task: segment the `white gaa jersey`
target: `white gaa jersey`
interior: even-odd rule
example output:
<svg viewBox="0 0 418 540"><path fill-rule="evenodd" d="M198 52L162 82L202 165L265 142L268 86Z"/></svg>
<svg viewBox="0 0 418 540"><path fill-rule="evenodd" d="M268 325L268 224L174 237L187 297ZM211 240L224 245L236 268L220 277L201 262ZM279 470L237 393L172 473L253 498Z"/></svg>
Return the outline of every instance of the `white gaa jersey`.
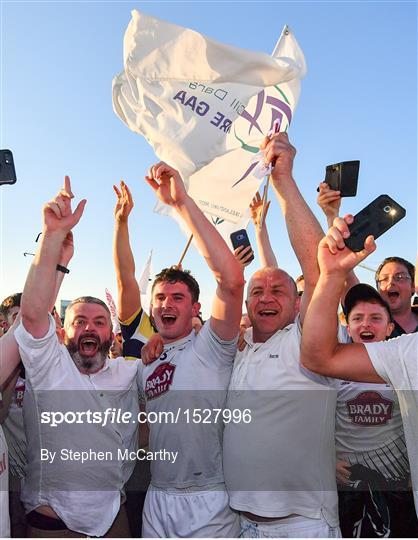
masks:
<svg viewBox="0 0 418 540"><path fill-rule="evenodd" d="M154 487L180 489L207 486L223 483L222 458L222 414L215 416L218 411L223 411L238 340L228 341L220 340L211 329L209 320L197 335L192 331L187 337L164 346L164 350L159 359L146 367L141 363L138 369L139 387L146 402L146 411L148 415L168 414L173 416L166 421L149 422L150 432L149 446L152 452L164 451L177 453L175 464L166 459L159 459L151 462L151 482Z"/></svg>
<svg viewBox="0 0 418 540"><path fill-rule="evenodd" d="M383 342L366 344L366 349L376 371L384 380L392 385L398 397L403 422L411 473L412 484L414 492L415 506L418 514L418 390L418 333L405 335Z"/></svg>
<svg viewBox="0 0 418 540"><path fill-rule="evenodd" d="M398 481L407 481L409 474L409 465L401 415L398 400L396 394L390 385L352 382L341 380L336 380L336 387L338 392L336 418L336 444L337 458L348 462L352 465L360 464L366 467L380 472L387 480Z"/></svg>

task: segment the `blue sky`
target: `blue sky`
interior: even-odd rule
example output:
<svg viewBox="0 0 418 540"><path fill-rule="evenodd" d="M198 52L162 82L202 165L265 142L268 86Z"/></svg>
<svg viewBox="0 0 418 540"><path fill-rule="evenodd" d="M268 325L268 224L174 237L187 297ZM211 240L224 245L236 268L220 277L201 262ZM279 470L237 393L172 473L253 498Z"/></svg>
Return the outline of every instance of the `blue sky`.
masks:
<svg viewBox="0 0 418 540"><path fill-rule="evenodd" d="M133 8L196 30L222 42L270 54L285 23L292 28L305 54L308 70L289 135L298 152L293 172L302 192L324 226L324 218L315 202L317 183L323 179L325 164L354 159L361 159L358 197L343 200L343 212L356 212L381 193L388 193L407 209L407 217L378 241L378 250L366 263L375 267L383 257L395 254L414 261L417 247L417 7L415 2L6 2L1 1L1 27L0 146L14 151L18 184L0 187L0 298L22 289L31 259L22 254L36 250L35 237L41 229L41 206L58 191L65 173L71 176L75 197L88 199L85 215L75 231L76 253L60 296L65 299L87 293L104 298L105 286L116 292L111 253L114 197L111 185L123 178L131 188L136 203L131 220L131 239L137 263L138 277L152 247L154 251L154 270L176 263L187 240L170 219L153 213L154 196L142 177L156 157L144 139L128 130L111 109L111 79L121 71L123 36ZM281 266L295 276L301 272L292 252L276 200L272 201L268 221L272 242ZM191 269L201 283L204 314L208 314L215 281L194 249L186 257L185 266ZM360 269L359 278L370 282L373 274ZM249 276L258 264L258 258L246 271ZM254 246L254 236L251 223L248 230Z"/></svg>

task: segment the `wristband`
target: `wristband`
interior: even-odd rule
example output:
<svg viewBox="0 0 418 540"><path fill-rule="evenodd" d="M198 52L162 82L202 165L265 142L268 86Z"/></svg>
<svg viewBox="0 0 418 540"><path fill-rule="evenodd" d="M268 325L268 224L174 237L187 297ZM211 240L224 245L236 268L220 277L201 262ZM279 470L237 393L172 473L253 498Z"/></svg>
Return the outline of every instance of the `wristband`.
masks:
<svg viewBox="0 0 418 540"><path fill-rule="evenodd" d="M70 272L70 270L64 266L63 266L59 264L57 264L56 269L56 270L61 272L65 274L71 273Z"/></svg>

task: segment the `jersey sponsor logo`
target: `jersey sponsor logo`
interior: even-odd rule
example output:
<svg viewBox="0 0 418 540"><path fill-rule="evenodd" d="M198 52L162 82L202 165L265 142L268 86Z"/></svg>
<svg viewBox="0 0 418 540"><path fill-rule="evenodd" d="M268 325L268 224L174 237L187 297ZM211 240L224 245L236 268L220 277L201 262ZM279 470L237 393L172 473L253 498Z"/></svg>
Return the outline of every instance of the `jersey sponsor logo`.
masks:
<svg viewBox="0 0 418 540"><path fill-rule="evenodd" d="M164 362L166 363L159 364L150 376L147 378L145 386L145 394L147 399L150 400L156 398L160 396L168 391L172 383L175 369L176 366L168 362Z"/></svg>
<svg viewBox="0 0 418 540"><path fill-rule="evenodd" d="M379 392L373 391L365 391L360 393L353 399L346 402L347 410L352 423L357 425L366 426L385 425L393 417L393 401L382 396Z"/></svg>
<svg viewBox="0 0 418 540"><path fill-rule="evenodd" d="M3 452L2 456L0 460L0 475L4 473L7 469L6 452Z"/></svg>
<svg viewBox="0 0 418 540"><path fill-rule="evenodd" d="M20 383L22 384L16 385L15 390L14 400L16 405L21 408L22 408L25 389L25 383Z"/></svg>

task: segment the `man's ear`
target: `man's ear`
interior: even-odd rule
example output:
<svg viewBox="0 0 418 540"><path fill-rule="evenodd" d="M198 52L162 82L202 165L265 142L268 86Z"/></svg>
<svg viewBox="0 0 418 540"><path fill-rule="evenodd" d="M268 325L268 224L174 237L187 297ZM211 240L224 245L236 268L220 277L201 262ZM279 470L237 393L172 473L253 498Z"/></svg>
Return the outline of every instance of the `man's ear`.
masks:
<svg viewBox="0 0 418 540"><path fill-rule="evenodd" d="M64 327L61 327L58 331L57 329L57 334L59 338L60 343L63 344L64 342L65 335L65 331Z"/></svg>
<svg viewBox="0 0 418 540"><path fill-rule="evenodd" d="M300 308L302 297L303 296L297 296L297 298L295 302L295 316L300 312Z"/></svg>
<svg viewBox="0 0 418 540"><path fill-rule="evenodd" d="M201 308L201 304L198 302L194 302L192 306L192 317L196 317L199 313Z"/></svg>
<svg viewBox="0 0 418 540"><path fill-rule="evenodd" d="M346 325L348 335L350 336L348 337L352 337L349 325L348 324L348 320L347 322L347 327Z"/></svg>
<svg viewBox="0 0 418 540"><path fill-rule="evenodd" d="M388 323L386 333L386 337L389 337L392 333L395 327L394 323L393 322L389 322L391 323Z"/></svg>

